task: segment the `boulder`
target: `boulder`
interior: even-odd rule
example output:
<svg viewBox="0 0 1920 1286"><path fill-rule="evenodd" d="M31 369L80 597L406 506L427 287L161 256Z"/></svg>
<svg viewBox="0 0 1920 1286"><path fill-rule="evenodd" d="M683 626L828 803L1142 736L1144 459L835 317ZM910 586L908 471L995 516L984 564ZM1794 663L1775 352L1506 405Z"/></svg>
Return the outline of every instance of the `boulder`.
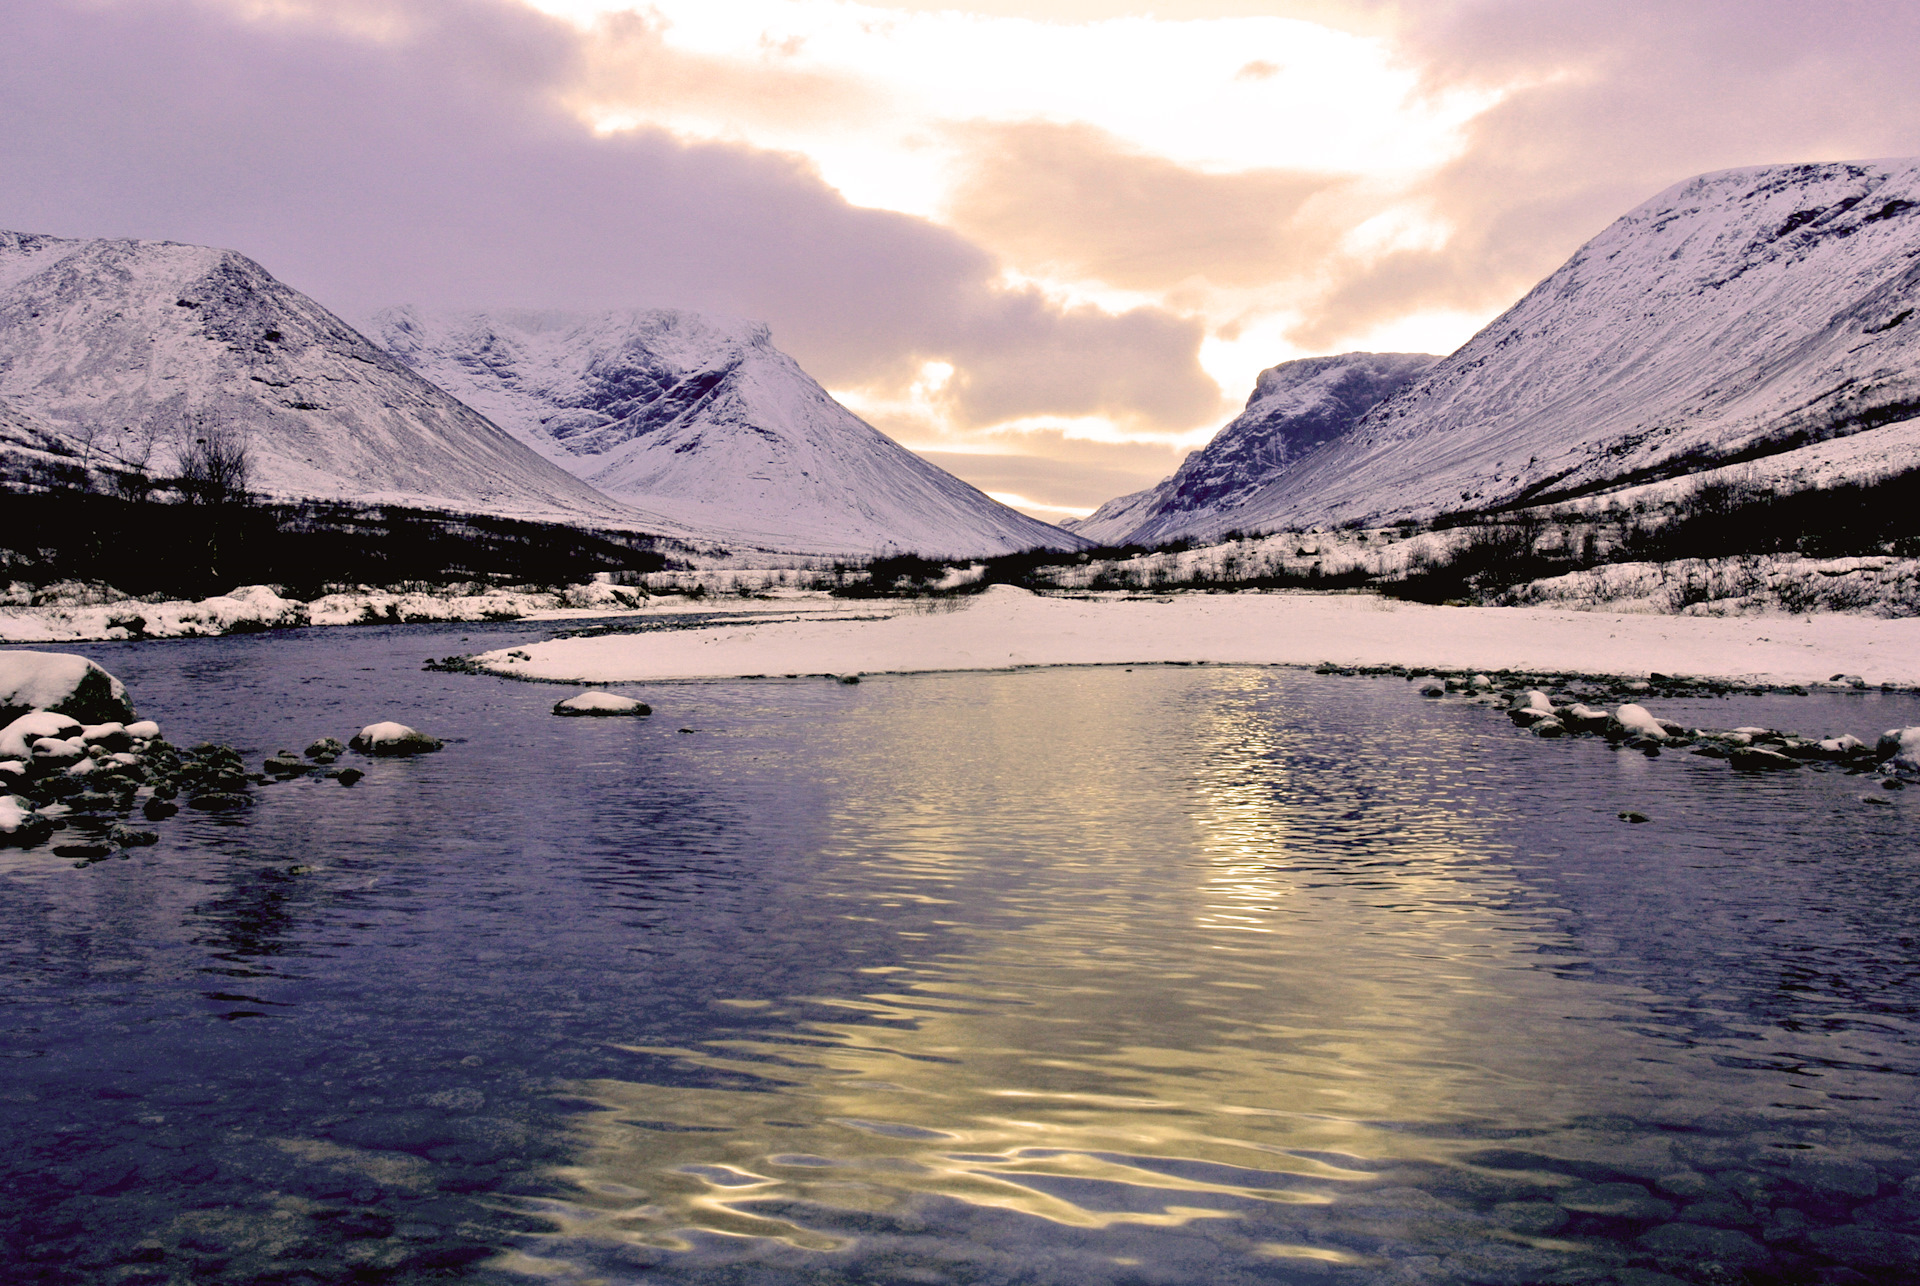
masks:
<svg viewBox="0 0 1920 1286"><path fill-rule="evenodd" d="M364 754L376 756L408 756L439 751L444 743L439 739L397 722L387 721L367 725L349 741L351 748Z"/></svg>
<svg viewBox="0 0 1920 1286"><path fill-rule="evenodd" d="M1560 711L1558 716L1566 726L1582 731L1595 732L1603 730L1607 725L1610 716L1603 710L1598 710L1581 703L1576 703Z"/></svg>
<svg viewBox="0 0 1920 1286"><path fill-rule="evenodd" d="M0 652L0 722L9 722L32 711L49 711L89 723L128 722L135 718L122 683L93 662L79 655L30 651Z"/></svg>
<svg viewBox="0 0 1920 1286"><path fill-rule="evenodd" d="M1530 729L1533 735L1544 738L1551 738L1563 736L1567 730L1561 720L1552 716L1548 716L1534 721Z"/></svg>
<svg viewBox="0 0 1920 1286"><path fill-rule="evenodd" d="M1904 778L1920 778L1920 725L1897 729L1891 729L1880 735L1873 754L1880 762L1880 771L1888 776ZM0 742L0 756L8 752L5 744Z"/></svg>
<svg viewBox="0 0 1920 1286"><path fill-rule="evenodd" d="M1555 717L1556 712L1547 693L1537 689L1530 689L1514 698L1508 715L1517 726L1530 727L1544 719Z"/></svg>
<svg viewBox="0 0 1920 1286"><path fill-rule="evenodd" d="M646 716L652 713L650 706L635 699L607 692L595 690L584 692L555 704L551 712L556 716L579 717L632 716Z"/></svg>
<svg viewBox="0 0 1920 1286"><path fill-rule="evenodd" d="M153 740L160 736L160 727L156 722L149 720L143 720L125 725L128 735L138 740Z"/></svg>
<svg viewBox="0 0 1920 1286"><path fill-rule="evenodd" d="M1617 708L1606 725L1608 735L1622 738L1642 738L1658 742L1666 739L1669 735L1665 725L1641 705L1626 703Z"/></svg>
<svg viewBox="0 0 1920 1286"><path fill-rule="evenodd" d="M0 728L0 759L31 759L33 743L46 738L66 739L80 735L82 726L77 720L63 714L41 711L20 715Z"/></svg>
<svg viewBox="0 0 1920 1286"><path fill-rule="evenodd" d="M1440 698L1445 696L1448 690L1446 683L1439 679L1430 676L1418 684L1416 689L1422 697L1431 698Z"/></svg>

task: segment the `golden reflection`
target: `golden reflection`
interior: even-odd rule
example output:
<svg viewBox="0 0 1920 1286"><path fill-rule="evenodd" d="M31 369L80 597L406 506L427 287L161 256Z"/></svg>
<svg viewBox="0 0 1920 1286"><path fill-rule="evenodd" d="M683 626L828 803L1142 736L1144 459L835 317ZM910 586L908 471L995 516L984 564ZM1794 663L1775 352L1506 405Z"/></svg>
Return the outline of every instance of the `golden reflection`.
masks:
<svg viewBox="0 0 1920 1286"><path fill-rule="evenodd" d="M1139 702L1111 671L926 679L927 715L870 721L836 767L843 791L813 897L825 923L896 924L897 959L862 971L872 990L765 1000L716 997L713 1012L759 1023L680 1047L622 1046L661 1065L653 1078L575 1083L567 1091L592 1101L569 1199L548 1206L561 1234L678 1250L702 1236L760 1238L808 1252L844 1249L866 1215L911 1221L935 1202L957 1202L1077 1229L1204 1225L1245 1256L1352 1261L1341 1252L1254 1233L1255 1211L1319 1210L1350 1186L1375 1179L1377 1161L1444 1161L1462 1145L1397 1123L1478 1120L1493 1100L1486 1086L1526 1080L1528 1056L1485 1040L1514 994L1545 984L1516 968L1497 994L1475 976L1513 955L1511 928L1487 909L1511 893L1488 812L1471 812L1473 757L1462 745L1314 745L1286 709L1283 684L1264 671L1214 669ZM962 717L938 706L959 683L970 700ZM937 921L885 908L936 907Z"/></svg>

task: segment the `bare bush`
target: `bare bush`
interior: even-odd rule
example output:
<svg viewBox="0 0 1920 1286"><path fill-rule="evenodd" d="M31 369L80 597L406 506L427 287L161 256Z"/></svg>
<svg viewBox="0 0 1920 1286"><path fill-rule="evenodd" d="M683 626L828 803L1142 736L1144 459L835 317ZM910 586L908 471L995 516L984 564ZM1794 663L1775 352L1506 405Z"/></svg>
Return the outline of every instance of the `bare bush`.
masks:
<svg viewBox="0 0 1920 1286"><path fill-rule="evenodd" d="M248 499L252 470L249 441L243 431L229 427L200 428L178 448L175 485L190 502L202 504L244 504Z"/></svg>

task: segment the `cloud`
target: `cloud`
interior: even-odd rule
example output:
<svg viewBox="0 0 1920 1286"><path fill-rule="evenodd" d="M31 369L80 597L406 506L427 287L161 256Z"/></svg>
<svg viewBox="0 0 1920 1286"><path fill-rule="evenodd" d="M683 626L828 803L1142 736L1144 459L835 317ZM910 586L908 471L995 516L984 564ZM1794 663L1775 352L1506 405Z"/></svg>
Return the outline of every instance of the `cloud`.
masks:
<svg viewBox="0 0 1920 1286"><path fill-rule="evenodd" d="M1164 290L1196 277L1224 287L1256 284L1299 272L1336 241L1340 230L1301 218L1310 200L1337 185L1328 177L1274 168L1215 174L1190 168L1129 145L1093 125L1027 121L964 126L951 132L963 142L965 158L948 212L954 227L1006 254L1028 271L1042 271L1137 290Z"/></svg>
<svg viewBox="0 0 1920 1286"><path fill-rule="evenodd" d="M351 311L397 302L565 307L681 306L767 319L780 343L829 384L882 384L910 380L930 358L956 365L954 407L971 418L1110 411L1189 424L1219 397L1197 362L1200 326L1160 307L1119 313L1058 306L1035 290L1003 288L999 260L958 233L916 217L848 205L803 158L727 143L687 143L658 128L596 135L569 108L568 96L593 85L594 57L582 32L504 0L413 0L236 8L184 0L38 4L10 16L0 59L0 222L29 231L167 238L236 247L328 304ZM643 25L623 31L625 57L673 66ZM821 110L859 110L851 90ZM780 82L798 99L810 91L792 80Z"/></svg>
<svg viewBox="0 0 1920 1286"><path fill-rule="evenodd" d="M1491 310L1517 297L1615 218L1676 182L1701 172L1748 165L1909 155L1920 151L1920 80L1912 73L1912 54L1920 45L1920 9L1906 0L1861 0L1825 5L1748 0L1469 0L1397 7L1394 41L1432 93L1476 86L1506 86L1502 99L1467 125L1464 149L1411 193L1455 230L1443 245L1347 263L1293 338L1309 348L1328 345L1409 311L1430 308Z"/></svg>

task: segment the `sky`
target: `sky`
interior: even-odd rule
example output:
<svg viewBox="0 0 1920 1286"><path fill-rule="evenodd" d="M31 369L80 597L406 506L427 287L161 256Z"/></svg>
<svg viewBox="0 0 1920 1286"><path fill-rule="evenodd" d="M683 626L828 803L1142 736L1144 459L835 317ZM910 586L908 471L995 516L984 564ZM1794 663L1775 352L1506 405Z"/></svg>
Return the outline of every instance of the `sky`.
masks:
<svg viewBox="0 0 1920 1286"><path fill-rule="evenodd" d="M1920 6L1909 0L1125 0L280 0L13 0L0 49L0 228L72 236L136 236L234 247L350 319L383 307L694 308L768 321L777 344L881 430L1007 502L1055 521L1159 480L1237 411L1264 366L1344 350L1450 352L1618 215L1692 174L1735 166L1920 155Z"/></svg>

